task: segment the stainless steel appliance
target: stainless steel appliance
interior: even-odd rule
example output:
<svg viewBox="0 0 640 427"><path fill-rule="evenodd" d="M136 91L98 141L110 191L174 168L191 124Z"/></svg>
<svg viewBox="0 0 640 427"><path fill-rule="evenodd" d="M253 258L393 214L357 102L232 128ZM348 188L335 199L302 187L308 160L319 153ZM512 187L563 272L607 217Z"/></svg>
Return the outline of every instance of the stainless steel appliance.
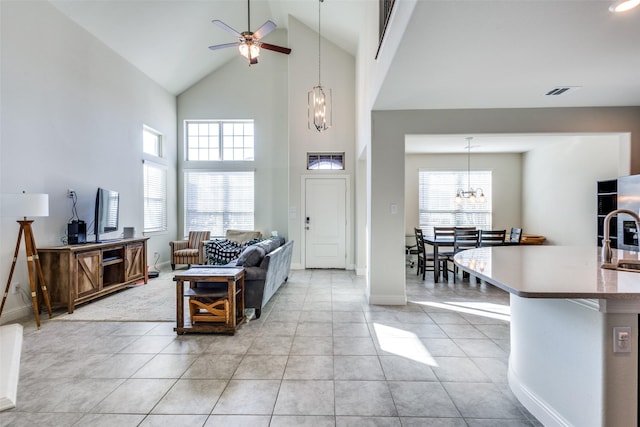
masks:
<svg viewBox="0 0 640 427"><path fill-rule="evenodd" d="M617 204L619 209L627 209L640 214L640 175L632 175L618 178L618 193ZM617 221L618 245L618 249L639 251L638 240L638 232L636 224L632 217L623 214L618 216Z"/></svg>

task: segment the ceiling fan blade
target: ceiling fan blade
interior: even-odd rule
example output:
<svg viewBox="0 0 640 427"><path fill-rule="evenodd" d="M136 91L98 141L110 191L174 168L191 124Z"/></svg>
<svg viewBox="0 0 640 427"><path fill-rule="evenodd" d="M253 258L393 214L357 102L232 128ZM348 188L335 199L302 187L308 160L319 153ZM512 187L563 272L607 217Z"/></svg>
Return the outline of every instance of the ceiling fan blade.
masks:
<svg viewBox="0 0 640 427"><path fill-rule="evenodd" d="M260 28L253 33L254 40L258 40L265 36L275 29L277 27L276 24L269 20L267 20Z"/></svg>
<svg viewBox="0 0 640 427"><path fill-rule="evenodd" d="M238 45L238 42L234 42L236 43L228 43L224 44L216 45L209 46L209 49L214 50L216 50L230 47L234 47Z"/></svg>
<svg viewBox="0 0 640 427"><path fill-rule="evenodd" d="M292 49L288 48L279 46L266 43L260 43L260 47L265 49L270 50L277 52L286 54L290 54Z"/></svg>
<svg viewBox="0 0 640 427"><path fill-rule="evenodd" d="M242 34L229 26L223 22L219 20L213 20L212 23L217 26L229 32L239 38L241 38Z"/></svg>

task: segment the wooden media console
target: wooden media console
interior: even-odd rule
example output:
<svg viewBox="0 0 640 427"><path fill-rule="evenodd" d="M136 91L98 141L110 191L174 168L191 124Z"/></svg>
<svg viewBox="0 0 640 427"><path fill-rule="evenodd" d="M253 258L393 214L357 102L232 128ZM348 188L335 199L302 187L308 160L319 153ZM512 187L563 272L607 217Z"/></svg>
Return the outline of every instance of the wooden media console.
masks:
<svg viewBox="0 0 640 427"><path fill-rule="evenodd" d="M83 303L116 291L142 279L146 285L148 281L146 264L147 258L147 238L133 238L109 242L38 248L38 254L52 305L59 306L66 306L68 313L73 313L76 304Z"/></svg>

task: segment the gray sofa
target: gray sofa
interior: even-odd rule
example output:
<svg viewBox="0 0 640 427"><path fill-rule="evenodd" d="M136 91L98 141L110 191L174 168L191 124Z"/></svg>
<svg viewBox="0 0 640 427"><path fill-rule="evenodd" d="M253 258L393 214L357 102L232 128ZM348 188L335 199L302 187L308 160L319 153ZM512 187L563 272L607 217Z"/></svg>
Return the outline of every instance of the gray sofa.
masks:
<svg viewBox="0 0 640 427"><path fill-rule="evenodd" d="M260 317L262 308L265 306L281 285L287 281L290 269L293 244L293 240L285 242L283 237L276 237L258 242L247 247L243 250L238 259L231 262L225 266L242 266L245 270L245 308L254 308L256 318Z"/></svg>

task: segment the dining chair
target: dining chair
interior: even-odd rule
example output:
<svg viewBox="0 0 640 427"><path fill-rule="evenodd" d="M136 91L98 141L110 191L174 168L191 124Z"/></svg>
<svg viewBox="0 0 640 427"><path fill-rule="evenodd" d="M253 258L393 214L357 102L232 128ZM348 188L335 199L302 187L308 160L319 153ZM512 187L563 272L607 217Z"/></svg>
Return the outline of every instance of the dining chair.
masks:
<svg viewBox="0 0 640 427"><path fill-rule="evenodd" d="M419 276L421 272L423 276L423 280L425 279L426 265L426 252L425 248L423 232L420 228L414 228L414 232L416 240L416 248L415 252L417 256L417 267L416 271Z"/></svg>
<svg viewBox="0 0 640 427"><path fill-rule="evenodd" d="M453 264L453 272L454 284L456 281L456 277L459 269L455 266L454 258L455 254L468 249L477 248L479 245L479 241L480 231L475 228L471 229L467 227L456 227L454 231L453 254L447 258Z"/></svg>
<svg viewBox="0 0 640 427"><path fill-rule="evenodd" d="M506 236L506 230L480 230L479 243L479 247L498 246L504 245Z"/></svg>
<svg viewBox="0 0 640 427"><path fill-rule="evenodd" d="M406 244L405 246L406 264L410 267L408 268L412 268L415 266L415 262L413 258L413 256L418 254L417 244Z"/></svg>
<svg viewBox="0 0 640 427"><path fill-rule="evenodd" d="M417 275L422 274L422 279L425 281L426 271L433 271L435 267L435 254L432 252L427 252L422 229L418 228L414 228L416 239L416 245L418 254ZM438 257L438 261L443 268L446 268L445 262L446 264L447 256L439 254Z"/></svg>
<svg viewBox="0 0 640 427"><path fill-rule="evenodd" d="M438 241L447 240L451 240L451 245L447 246L453 247L454 232L457 227L451 226L434 226L434 239ZM448 260L452 257L454 253L452 249L448 250L443 250L439 247L438 257L443 259L442 264L443 278L448 281Z"/></svg>
<svg viewBox="0 0 640 427"><path fill-rule="evenodd" d="M522 234L522 230L523 229L519 228L512 227L510 231L510 233L508 243L513 244L520 244L521 242Z"/></svg>

